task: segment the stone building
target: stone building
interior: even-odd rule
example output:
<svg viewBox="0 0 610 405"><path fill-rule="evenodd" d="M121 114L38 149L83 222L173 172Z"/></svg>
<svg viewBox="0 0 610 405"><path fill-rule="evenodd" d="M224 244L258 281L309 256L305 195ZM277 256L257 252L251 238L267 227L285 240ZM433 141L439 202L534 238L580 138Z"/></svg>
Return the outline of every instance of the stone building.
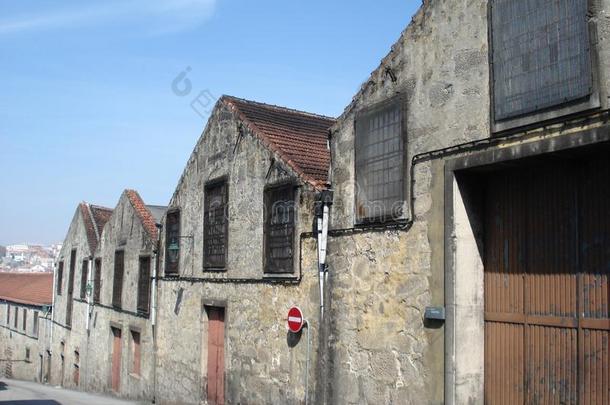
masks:
<svg viewBox="0 0 610 405"><path fill-rule="evenodd" d="M158 318L157 379L156 399L161 403L196 404L203 400L214 403L298 403L305 398L305 385L308 380L311 402L315 403L317 321L297 337L287 332L286 325L287 310L294 305L300 306L306 317L316 318L318 311L318 293L315 242L311 235L315 194L326 186L329 159L327 140L328 128L335 122L331 118L245 100L224 96L217 103L205 129L192 154L168 208L162 239L162 277L159 281ZM311 350L309 373L307 364L308 336Z"/></svg>
<svg viewBox="0 0 610 405"><path fill-rule="evenodd" d="M560 0L556 2L498 0L457 2L425 1L413 20L331 129L332 187L334 193L328 246L329 346L320 348L328 360L327 403L538 403L606 403L610 384L603 370L608 359L609 317L607 302L610 225L605 209L610 191L609 117L610 85L610 1Z"/></svg>
<svg viewBox="0 0 610 405"><path fill-rule="evenodd" d="M44 382L48 377L48 358L46 351L50 328L53 287L53 275L49 273L0 273L0 376Z"/></svg>
<svg viewBox="0 0 610 405"><path fill-rule="evenodd" d="M114 210L82 203L72 222L58 259L55 292L54 332L50 344L54 359L58 357L59 366L53 368L52 383L88 391L107 392L133 399L152 399L153 369L152 356L143 355L153 351L152 323L150 317L151 280L158 238L156 225L165 213L165 207L145 205L138 193L133 190L125 190Z"/></svg>

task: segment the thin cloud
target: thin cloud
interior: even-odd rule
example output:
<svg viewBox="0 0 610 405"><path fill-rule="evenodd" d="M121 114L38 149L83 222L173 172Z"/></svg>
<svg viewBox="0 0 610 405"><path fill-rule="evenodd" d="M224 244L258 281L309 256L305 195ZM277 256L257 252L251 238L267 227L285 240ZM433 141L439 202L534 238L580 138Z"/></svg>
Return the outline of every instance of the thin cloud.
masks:
<svg viewBox="0 0 610 405"><path fill-rule="evenodd" d="M147 32L163 33L186 30L201 24L209 19L215 10L216 0L136 0L124 1L115 0L91 3L84 8L80 2L74 3L73 7L60 10L54 10L43 13L17 16L7 19L0 19L0 35L16 34L32 31L44 31L62 29L71 29L95 25L116 24L127 24L131 27L142 28Z"/></svg>

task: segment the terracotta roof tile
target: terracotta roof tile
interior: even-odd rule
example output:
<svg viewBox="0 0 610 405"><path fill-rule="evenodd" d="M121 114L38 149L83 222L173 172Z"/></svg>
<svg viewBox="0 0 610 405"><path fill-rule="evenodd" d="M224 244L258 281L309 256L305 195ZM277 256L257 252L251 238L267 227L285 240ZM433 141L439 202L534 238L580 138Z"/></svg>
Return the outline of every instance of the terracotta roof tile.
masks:
<svg viewBox="0 0 610 405"><path fill-rule="evenodd" d="M144 228L150 237L152 241L157 241L158 234L155 217L147 205L143 201L137 191L133 190L125 190L126 194L141 222ZM154 208L157 210L164 207L155 206Z"/></svg>
<svg viewBox="0 0 610 405"><path fill-rule="evenodd" d="M84 202L79 205L85 226L87 235L88 243L90 247L91 254L95 252L104 226L112 214L113 210L109 208L93 205Z"/></svg>
<svg viewBox="0 0 610 405"><path fill-rule="evenodd" d="M48 305L52 304L53 287L53 273L12 273L0 273L0 299L17 303L33 305Z"/></svg>
<svg viewBox="0 0 610 405"><path fill-rule="evenodd" d="M268 148L274 152L306 181L318 188L325 187L328 182L328 174L330 162L330 155L327 144L329 128L336 122L334 118L309 113L228 96L223 96L221 100L230 108L237 113L240 118L263 142Z"/></svg>

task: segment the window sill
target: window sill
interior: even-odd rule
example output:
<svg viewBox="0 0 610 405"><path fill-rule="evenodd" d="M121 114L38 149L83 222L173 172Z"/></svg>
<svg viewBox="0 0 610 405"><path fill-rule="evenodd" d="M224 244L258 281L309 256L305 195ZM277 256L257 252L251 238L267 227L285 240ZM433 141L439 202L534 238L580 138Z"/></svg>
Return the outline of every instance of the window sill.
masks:
<svg viewBox="0 0 610 405"><path fill-rule="evenodd" d="M263 279L284 280L292 281L297 280L298 280L298 276L296 274L292 273L264 273L263 275Z"/></svg>
<svg viewBox="0 0 610 405"><path fill-rule="evenodd" d="M211 273L226 273L227 271L226 267L220 268L222 267L204 267L203 270L204 273L208 272Z"/></svg>

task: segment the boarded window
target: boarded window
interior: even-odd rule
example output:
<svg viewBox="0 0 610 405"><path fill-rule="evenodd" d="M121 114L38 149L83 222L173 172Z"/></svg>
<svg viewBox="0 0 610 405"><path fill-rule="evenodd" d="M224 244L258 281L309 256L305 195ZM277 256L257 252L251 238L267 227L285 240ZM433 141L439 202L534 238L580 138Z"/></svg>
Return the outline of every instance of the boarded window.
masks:
<svg viewBox="0 0 610 405"><path fill-rule="evenodd" d="M150 277L151 271L151 257L140 257L139 264L138 296L137 301L137 309L139 314L145 315L149 315L150 289L151 281Z"/></svg>
<svg viewBox="0 0 610 405"><path fill-rule="evenodd" d="M88 260L84 260L82 263L81 275L80 294L80 299L85 300L87 296L88 273Z"/></svg>
<svg viewBox="0 0 610 405"><path fill-rule="evenodd" d="M120 250L115 252L114 268L113 287L112 303L115 308L121 308L122 304L122 295L124 272L124 251Z"/></svg>
<svg viewBox="0 0 610 405"><path fill-rule="evenodd" d="M179 274L180 242L180 211L172 211L167 214L166 225L166 263L165 274Z"/></svg>
<svg viewBox="0 0 610 405"><path fill-rule="evenodd" d="M71 252L69 274L68 283L67 287L66 316L66 325L71 327L72 323L73 296L74 288L75 269L76 261L76 256L77 252L74 248Z"/></svg>
<svg viewBox="0 0 610 405"><path fill-rule="evenodd" d="M265 255L265 272L270 273L292 273L293 269L295 222L295 185L289 185L287 186L268 188L265 192L265 229L264 233Z"/></svg>
<svg viewBox="0 0 610 405"><path fill-rule="evenodd" d="M33 314L33 318L32 335L36 337L38 337L39 325L39 313L38 311L34 311Z"/></svg>
<svg viewBox="0 0 610 405"><path fill-rule="evenodd" d="M56 280L57 285L56 286L56 290L58 295L62 295L63 276L64 262L60 261L58 266Z"/></svg>
<svg viewBox="0 0 610 405"><path fill-rule="evenodd" d="M587 0L531 0L525 1L503 0L492 0L492 50L494 89L494 107L496 120L512 118L583 98L592 93L592 81L589 38L587 19Z"/></svg>
<svg viewBox="0 0 610 405"><path fill-rule="evenodd" d="M404 177L405 129L401 98L395 98L359 113L356 118L355 161L356 178L355 203L357 222L377 222L397 219L402 216L405 197L404 186Z"/></svg>
<svg viewBox="0 0 610 405"><path fill-rule="evenodd" d="M95 267L94 272L94 290L93 299L94 303L99 304L100 302L101 284L102 280L101 276L102 268L102 262L100 258L96 258L94 266Z"/></svg>
<svg viewBox="0 0 610 405"><path fill-rule="evenodd" d="M135 375L141 375L141 346L140 341L141 337L140 332L135 331L131 331L132 341L132 365L131 372Z"/></svg>
<svg viewBox="0 0 610 405"><path fill-rule="evenodd" d="M226 263L227 243L228 221L227 215L228 197L227 186L226 182L217 183L207 186L205 190L204 227L204 267L212 269L221 269L225 267Z"/></svg>

